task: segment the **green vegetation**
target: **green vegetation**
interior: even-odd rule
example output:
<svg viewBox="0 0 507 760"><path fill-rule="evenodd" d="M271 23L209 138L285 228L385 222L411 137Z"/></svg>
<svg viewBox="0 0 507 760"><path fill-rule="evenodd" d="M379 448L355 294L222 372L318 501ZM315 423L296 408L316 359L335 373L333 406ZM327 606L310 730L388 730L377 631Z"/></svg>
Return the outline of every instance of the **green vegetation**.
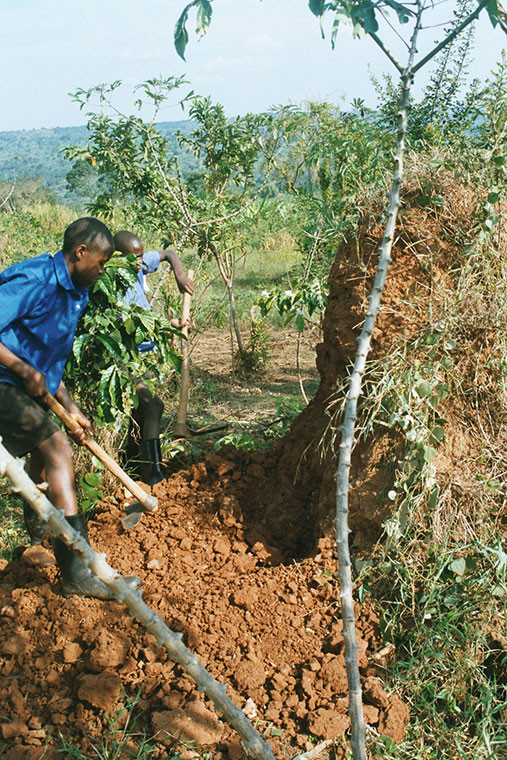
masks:
<svg viewBox="0 0 507 760"><path fill-rule="evenodd" d="M59 203L76 205L82 208L91 198L97 187L97 175L88 164L80 164L71 168L64 156L64 150L70 145L85 145L88 139L88 131L86 126L80 126L0 132L0 182L7 189L16 181L19 186L35 180L39 181L39 191ZM166 138L171 149L177 156L180 152L176 132L186 134L191 128L191 122L187 120L170 122L161 122L156 126ZM185 174L199 168L197 162L185 154L181 158L182 167Z"/></svg>

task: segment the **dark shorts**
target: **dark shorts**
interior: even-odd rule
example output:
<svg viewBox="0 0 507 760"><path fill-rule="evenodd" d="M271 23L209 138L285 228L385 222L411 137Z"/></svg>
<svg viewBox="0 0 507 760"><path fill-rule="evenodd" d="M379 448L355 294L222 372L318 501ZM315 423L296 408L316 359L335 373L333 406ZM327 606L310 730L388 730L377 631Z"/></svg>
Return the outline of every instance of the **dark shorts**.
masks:
<svg viewBox="0 0 507 760"><path fill-rule="evenodd" d="M15 386L8 383L0 382L0 436L5 447L13 456L23 456L33 450L41 443L60 429L50 418L41 405L23 391Z"/></svg>

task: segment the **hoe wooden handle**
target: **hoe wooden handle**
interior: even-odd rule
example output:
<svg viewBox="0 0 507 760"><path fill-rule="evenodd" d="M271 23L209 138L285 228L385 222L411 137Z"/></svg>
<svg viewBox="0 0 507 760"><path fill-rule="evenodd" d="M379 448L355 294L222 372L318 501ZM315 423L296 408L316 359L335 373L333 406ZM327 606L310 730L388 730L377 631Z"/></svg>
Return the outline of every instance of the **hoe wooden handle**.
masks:
<svg viewBox="0 0 507 760"><path fill-rule="evenodd" d="M107 453L93 438L87 436L83 443L130 492L142 505L147 511L155 511L158 506L158 499L152 495L148 494L136 483L129 476ZM70 432L76 432L82 428L70 414L55 397L48 393L44 399L48 406L62 421Z"/></svg>
<svg viewBox="0 0 507 760"><path fill-rule="evenodd" d="M186 437L188 433L186 422L189 387L188 340L184 340L181 343L182 358L180 398L177 418L174 427L174 434L178 437ZM184 336L188 339L188 326L186 324L190 315L190 311L191 295L186 292L183 295L182 310L182 320L183 326L181 330ZM187 277L192 280L194 274L193 270L188 270Z"/></svg>

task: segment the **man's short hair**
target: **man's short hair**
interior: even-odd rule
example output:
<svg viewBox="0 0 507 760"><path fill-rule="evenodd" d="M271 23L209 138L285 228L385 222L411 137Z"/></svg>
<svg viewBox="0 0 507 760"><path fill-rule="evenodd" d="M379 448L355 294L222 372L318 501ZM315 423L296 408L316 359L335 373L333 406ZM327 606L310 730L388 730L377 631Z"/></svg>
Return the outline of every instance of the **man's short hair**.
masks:
<svg viewBox="0 0 507 760"><path fill-rule="evenodd" d="M65 231L63 242L63 253L70 253L75 250L77 246L84 244L87 248L91 248L97 242L97 238L102 237L112 246L114 246L112 234L106 225L97 219L92 217L83 217L72 222Z"/></svg>
<svg viewBox="0 0 507 760"><path fill-rule="evenodd" d="M124 253L131 253L134 249L138 249L142 248L142 241L137 235L127 230L122 230L115 234L114 241L115 250Z"/></svg>

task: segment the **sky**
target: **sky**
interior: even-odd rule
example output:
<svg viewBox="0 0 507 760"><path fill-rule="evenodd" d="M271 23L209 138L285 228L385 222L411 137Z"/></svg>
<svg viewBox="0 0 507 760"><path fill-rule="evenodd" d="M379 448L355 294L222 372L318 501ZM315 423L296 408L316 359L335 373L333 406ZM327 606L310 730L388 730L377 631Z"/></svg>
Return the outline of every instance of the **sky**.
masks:
<svg viewBox="0 0 507 760"><path fill-rule="evenodd" d="M196 15L190 14L190 38L185 62L178 57L173 44L173 28L186 0L15 0L0 0L0 99L0 131L86 124L86 116L71 99L68 93L120 79L124 84L117 101L120 108L131 113L132 88L149 77L185 74L196 92L222 104L229 116L266 110L275 105L325 99L346 109L353 98L363 98L368 106L375 107L376 99L370 76L397 72L371 38L354 39L350 27L342 25L333 51L328 36L322 40L318 20L309 12L307 0L213 0L213 20L208 34L199 41L194 33ZM484 80L498 61L502 48L507 48L507 37L485 17L477 25L472 74ZM454 0L443 0L432 12L431 25L446 22L456 4ZM429 49L443 31L437 25L421 33L420 55ZM164 107L159 120L170 121L186 117L175 103ZM381 32L402 61L407 57L401 42L388 30ZM428 74L416 78L416 92L424 87Z"/></svg>

